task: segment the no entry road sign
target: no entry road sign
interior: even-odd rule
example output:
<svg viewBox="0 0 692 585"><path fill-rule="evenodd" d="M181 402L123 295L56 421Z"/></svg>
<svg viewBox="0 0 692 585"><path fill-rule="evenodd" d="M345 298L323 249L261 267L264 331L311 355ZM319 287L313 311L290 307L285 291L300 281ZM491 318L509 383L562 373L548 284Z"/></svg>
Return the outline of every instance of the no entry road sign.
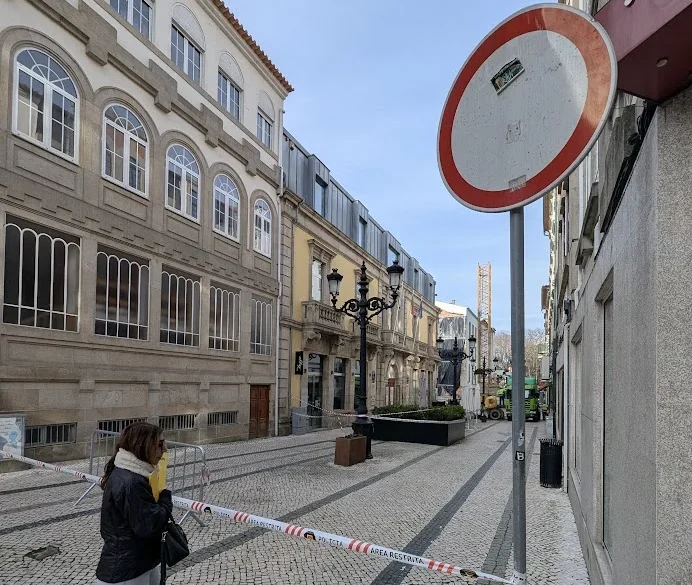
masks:
<svg viewBox="0 0 692 585"><path fill-rule="evenodd" d="M554 187L580 163L595 143L609 115L616 94L617 64L612 45L604 30L590 15L571 7L559 4L539 4L527 8L509 17L484 38L460 70L446 100L438 129L438 160L442 178L451 194L464 205L478 211L493 212L507 211L530 203Z"/></svg>

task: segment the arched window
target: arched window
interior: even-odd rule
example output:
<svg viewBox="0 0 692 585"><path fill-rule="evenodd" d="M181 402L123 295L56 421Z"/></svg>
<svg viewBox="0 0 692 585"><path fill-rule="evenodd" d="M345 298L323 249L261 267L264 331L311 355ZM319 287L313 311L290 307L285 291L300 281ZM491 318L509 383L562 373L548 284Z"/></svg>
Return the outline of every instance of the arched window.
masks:
<svg viewBox="0 0 692 585"><path fill-rule="evenodd" d="M267 203L263 199L259 199L255 202L254 211L254 249L264 255L271 256L271 211Z"/></svg>
<svg viewBox="0 0 692 585"><path fill-rule="evenodd" d="M199 166L193 154L182 145L176 144L168 148L167 155L167 194L166 205L182 214L195 220L199 220L199 185L200 171Z"/></svg>
<svg viewBox="0 0 692 585"><path fill-rule="evenodd" d="M16 60L16 97L14 107L14 131L46 147L73 159L77 159L78 113L78 98L75 84L61 65L42 51L35 49L25 49L18 54Z"/></svg>
<svg viewBox="0 0 692 585"><path fill-rule="evenodd" d="M120 105L112 105L105 110L103 134L104 145L103 152L103 174L117 183L146 196L148 159L147 136L141 121L128 109Z"/></svg>
<svg viewBox="0 0 692 585"><path fill-rule="evenodd" d="M239 238L239 212L240 202L239 193L237 187L231 178L223 174L218 174L214 181L214 229L219 231L232 238L238 240Z"/></svg>

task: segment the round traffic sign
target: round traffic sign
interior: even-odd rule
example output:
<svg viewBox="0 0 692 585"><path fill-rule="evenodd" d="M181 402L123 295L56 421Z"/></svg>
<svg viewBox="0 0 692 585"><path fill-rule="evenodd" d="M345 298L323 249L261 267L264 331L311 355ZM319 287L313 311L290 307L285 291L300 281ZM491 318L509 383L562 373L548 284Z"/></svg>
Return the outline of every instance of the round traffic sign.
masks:
<svg viewBox="0 0 692 585"><path fill-rule="evenodd" d="M617 63L611 42L603 28L589 15L572 7L560 4L538 4L524 9L507 18L482 40L458 73L445 103L438 131L438 162L442 178L450 193L462 204L478 211L499 212L523 206L539 198L562 181L583 159L595 143L610 113L616 94Z"/></svg>

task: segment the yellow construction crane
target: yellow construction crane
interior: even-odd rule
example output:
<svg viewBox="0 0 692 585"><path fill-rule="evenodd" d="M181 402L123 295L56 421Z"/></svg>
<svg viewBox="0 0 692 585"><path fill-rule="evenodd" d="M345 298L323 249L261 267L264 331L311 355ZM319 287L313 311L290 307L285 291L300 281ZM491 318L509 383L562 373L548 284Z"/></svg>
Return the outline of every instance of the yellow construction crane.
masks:
<svg viewBox="0 0 692 585"><path fill-rule="evenodd" d="M478 352L476 356L478 367L482 367L484 356L486 359L486 367L490 365L492 361L490 342L490 338L492 333L491 316L491 263L478 265L477 290L478 312L478 327L477 344Z"/></svg>

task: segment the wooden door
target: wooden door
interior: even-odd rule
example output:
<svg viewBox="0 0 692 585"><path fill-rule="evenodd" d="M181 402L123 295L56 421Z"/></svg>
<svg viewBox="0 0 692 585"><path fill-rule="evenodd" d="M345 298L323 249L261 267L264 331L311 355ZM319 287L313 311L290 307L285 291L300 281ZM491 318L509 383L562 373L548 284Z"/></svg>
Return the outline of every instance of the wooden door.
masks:
<svg viewBox="0 0 692 585"><path fill-rule="evenodd" d="M249 438L260 438L268 436L269 419L269 386L250 386L250 406L249 429Z"/></svg>

